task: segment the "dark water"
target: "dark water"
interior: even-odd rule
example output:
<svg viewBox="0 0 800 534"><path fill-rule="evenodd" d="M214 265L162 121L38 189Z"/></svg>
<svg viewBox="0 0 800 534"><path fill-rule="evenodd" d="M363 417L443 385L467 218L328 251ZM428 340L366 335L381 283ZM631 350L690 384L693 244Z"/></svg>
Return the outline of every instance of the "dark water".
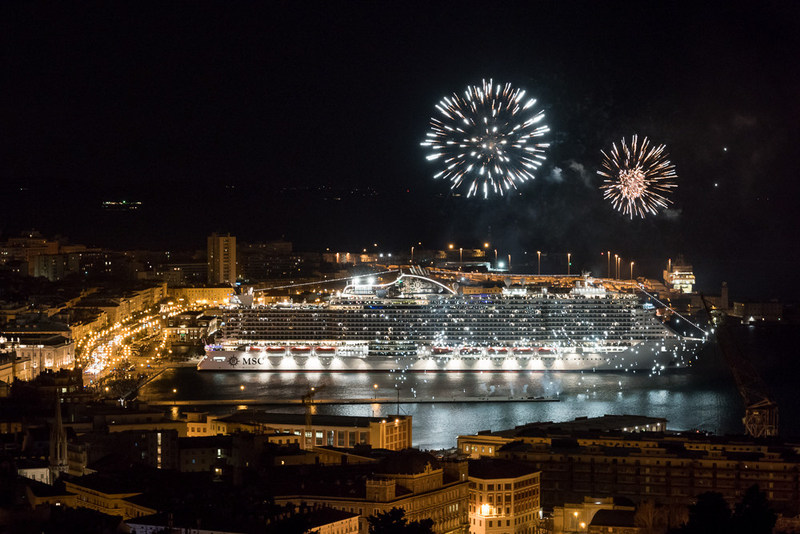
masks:
<svg viewBox="0 0 800 534"><path fill-rule="evenodd" d="M480 430L500 430L533 421L563 421L582 416L592 417L607 414L639 414L666 418L670 429L701 429L721 433L741 433L742 404L729 370L710 344L702 351L700 365L689 370L650 377L646 374L578 373L529 372L523 373L457 373L405 374L383 373L346 374L336 373L276 373L198 372L192 368L180 368L167 371L141 391L140 399L200 399L207 400L251 398L300 399L311 386L324 387L318 395L322 398L396 398L397 385L401 390L401 413L413 415L414 445L426 449L455 447L457 435L474 433ZM359 405L319 406L319 413L350 415L382 415L396 412L396 405ZM402 404L402 399L414 396L425 399L488 396L489 401L480 403L435 404ZM492 397L510 396L555 396L560 402L490 403ZM237 409L230 406L205 406L207 410L217 414ZM302 411L301 407L269 407L271 411Z"/></svg>
<svg viewBox="0 0 800 534"><path fill-rule="evenodd" d="M785 436L800 437L800 363L800 325L761 325L757 326L741 326L736 329L736 338L742 351L750 360L765 382L771 398L778 403L780 433Z"/></svg>

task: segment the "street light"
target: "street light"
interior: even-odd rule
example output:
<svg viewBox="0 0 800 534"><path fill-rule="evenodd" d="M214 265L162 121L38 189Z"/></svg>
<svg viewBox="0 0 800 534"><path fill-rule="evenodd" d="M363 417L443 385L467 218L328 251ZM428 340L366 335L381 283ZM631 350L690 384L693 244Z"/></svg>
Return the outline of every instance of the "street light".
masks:
<svg viewBox="0 0 800 534"><path fill-rule="evenodd" d="M459 249L459 263L462 263L463 261L463 249L461 246Z"/></svg>
<svg viewBox="0 0 800 534"><path fill-rule="evenodd" d="M540 275L541 275L541 251L538 251L537 249L537 274Z"/></svg>
<svg viewBox="0 0 800 534"><path fill-rule="evenodd" d="M610 251L608 251L606 252L607 256L607 275L609 279L610 277Z"/></svg>
<svg viewBox="0 0 800 534"><path fill-rule="evenodd" d="M511 254L508 254L508 270L510 273L511 267Z"/></svg>
<svg viewBox="0 0 800 534"><path fill-rule="evenodd" d="M414 259L414 246L412 246L411 249L411 262L413 265Z"/></svg>
<svg viewBox="0 0 800 534"><path fill-rule="evenodd" d="M633 275L634 261L631 261L630 264L630 279L633 280Z"/></svg>
<svg viewBox="0 0 800 534"><path fill-rule="evenodd" d="M567 257L568 263L567 265L568 269L568 273L567 271L568 276L570 275L571 269L570 271L571 261L571 253L567 253Z"/></svg>
<svg viewBox="0 0 800 534"><path fill-rule="evenodd" d="M374 384L373 386L374 390L374 399L376 399L377 398L377 394L378 384Z"/></svg>

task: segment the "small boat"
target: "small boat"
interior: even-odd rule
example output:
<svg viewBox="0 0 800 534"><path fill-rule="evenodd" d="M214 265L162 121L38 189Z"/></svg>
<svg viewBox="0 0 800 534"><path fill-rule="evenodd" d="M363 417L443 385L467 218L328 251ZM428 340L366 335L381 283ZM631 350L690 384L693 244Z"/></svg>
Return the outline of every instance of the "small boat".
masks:
<svg viewBox="0 0 800 534"><path fill-rule="evenodd" d="M286 351L285 347L279 346L271 346L267 348L267 352L274 353L282 353Z"/></svg>
<svg viewBox="0 0 800 534"><path fill-rule="evenodd" d="M335 347L327 346L319 346L315 348L315 352L319 354L331 354L335 352Z"/></svg>
<svg viewBox="0 0 800 534"><path fill-rule="evenodd" d="M433 347L432 352L434 354L449 354L453 352L453 349L449 347Z"/></svg>
<svg viewBox="0 0 800 534"><path fill-rule="evenodd" d="M297 346L290 349L293 354L303 354L311 352L311 348L308 346Z"/></svg>

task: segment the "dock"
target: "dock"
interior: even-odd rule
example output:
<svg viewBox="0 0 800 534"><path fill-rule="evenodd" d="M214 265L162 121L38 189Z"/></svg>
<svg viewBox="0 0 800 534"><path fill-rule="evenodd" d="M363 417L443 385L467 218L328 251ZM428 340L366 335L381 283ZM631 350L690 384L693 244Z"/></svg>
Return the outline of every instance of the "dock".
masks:
<svg viewBox="0 0 800 534"><path fill-rule="evenodd" d="M547 397L482 396L478 397L470 397L444 396L425 398L420 397L404 398L390 398L386 397L345 399L339 398L315 398L311 404L316 406L339 405L430 404L520 403L559 402L559 398ZM193 406L216 405L249 406L304 406L302 399L273 399L261 397L260 398L224 399L183 399L143 401L152 406Z"/></svg>

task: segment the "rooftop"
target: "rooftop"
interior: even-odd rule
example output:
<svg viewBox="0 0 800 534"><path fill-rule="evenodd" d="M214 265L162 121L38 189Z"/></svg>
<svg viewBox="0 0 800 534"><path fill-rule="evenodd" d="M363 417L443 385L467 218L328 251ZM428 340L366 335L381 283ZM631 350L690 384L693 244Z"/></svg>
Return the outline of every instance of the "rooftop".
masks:
<svg viewBox="0 0 800 534"><path fill-rule="evenodd" d="M510 461L494 459L469 460L468 474L470 478L487 479L507 479L518 478L538 472L538 470L532 466Z"/></svg>
<svg viewBox="0 0 800 534"><path fill-rule="evenodd" d="M65 490L63 484L50 485L40 482L28 479L23 479L22 482L27 485L33 494L38 497L49 497L70 496L75 494L73 494Z"/></svg>
<svg viewBox="0 0 800 534"><path fill-rule="evenodd" d="M305 414L273 413L251 410L243 410L218 419L217 421L237 423L249 423L283 425L305 425ZM393 420L398 417L404 420L408 416L394 416L383 418L359 416L329 415L313 415L312 424L316 426L331 426L365 428L374 423Z"/></svg>
<svg viewBox="0 0 800 534"><path fill-rule="evenodd" d="M635 515L635 511L631 510L614 510L602 509L597 511L592 520L589 526L612 527L634 527L635 525L634 519Z"/></svg>
<svg viewBox="0 0 800 534"><path fill-rule="evenodd" d="M572 434L578 432L599 432L626 431L630 432L660 429L662 431L666 430L667 419L636 415L603 415L605 416L592 418L580 417L570 421L556 423L551 421L547 422L536 422L518 426L513 429L504 430L490 433L489 434L502 437L521 437L542 435L542 432L563 432Z"/></svg>

